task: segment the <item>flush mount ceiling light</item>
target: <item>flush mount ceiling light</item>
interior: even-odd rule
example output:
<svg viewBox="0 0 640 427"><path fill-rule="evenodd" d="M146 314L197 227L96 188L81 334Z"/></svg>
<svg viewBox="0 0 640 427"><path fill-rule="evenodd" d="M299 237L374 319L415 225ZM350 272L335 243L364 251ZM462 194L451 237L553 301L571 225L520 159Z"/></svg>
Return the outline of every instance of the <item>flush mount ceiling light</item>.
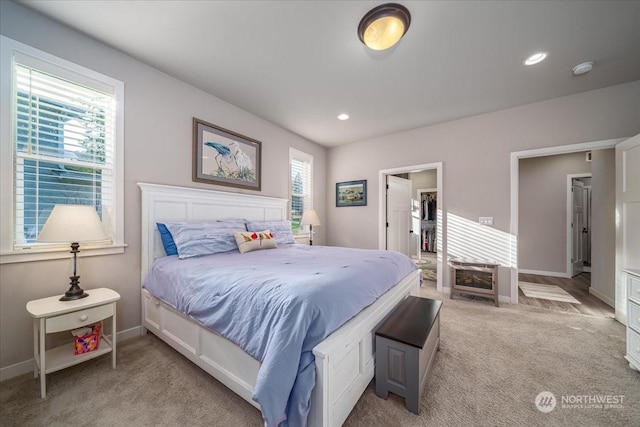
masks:
<svg viewBox="0 0 640 427"><path fill-rule="evenodd" d="M337 115L337 118L342 121L349 119L349 115L344 113Z"/></svg>
<svg viewBox="0 0 640 427"><path fill-rule="evenodd" d="M384 50L389 48L396 44L404 35L407 31L411 21L411 17L409 11L404 6L392 3L388 3L376 7L369 11L361 20L358 27L358 35L360 40L368 47L374 50Z"/></svg>
<svg viewBox="0 0 640 427"><path fill-rule="evenodd" d="M592 70L594 62L592 61L587 61L589 62L584 62L580 64L579 64L573 68L573 73L576 77L580 75L585 74Z"/></svg>
<svg viewBox="0 0 640 427"><path fill-rule="evenodd" d="M530 56L524 61L524 65L529 66L537 64L541 62L547 58L548 54L548 52L537 52Z"/></svg>

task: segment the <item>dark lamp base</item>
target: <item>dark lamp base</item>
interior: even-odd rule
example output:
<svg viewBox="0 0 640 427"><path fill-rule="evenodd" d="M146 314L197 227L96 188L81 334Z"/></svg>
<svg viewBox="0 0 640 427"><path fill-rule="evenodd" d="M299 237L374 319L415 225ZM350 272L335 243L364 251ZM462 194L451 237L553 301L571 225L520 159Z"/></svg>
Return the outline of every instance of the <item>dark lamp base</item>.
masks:
<svg viewBox="0 0 640 427"><path fill-rule="evenodd" d="M71 285L67 292L60 298L60 301L69 301L84 298L90 296L78 285L79 281L79 276L71 276Z"/></svg>
<svg viewBox="0 0 640 427"><path fill-rule="evenodd" d="M81 292L81 294L77 295L67 295L68 293L68 291L65 295L60 298L60 301L68 301L75 300L87 297L90 296L85 292Z"/></svg>

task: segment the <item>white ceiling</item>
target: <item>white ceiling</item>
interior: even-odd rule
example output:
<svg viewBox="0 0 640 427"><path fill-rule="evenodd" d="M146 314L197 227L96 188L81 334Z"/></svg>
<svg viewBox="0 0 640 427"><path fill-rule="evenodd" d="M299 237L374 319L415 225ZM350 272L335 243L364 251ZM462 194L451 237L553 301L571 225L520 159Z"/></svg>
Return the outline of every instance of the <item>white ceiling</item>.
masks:
<svg viewBox="0 0 640 427"><path fill-rule="evenodd" d="M509 1L399 1L411 11L412 19L408 32L396 47L379 53L365 48L357 37L357 25L366 12L383 1L103 1L25 0L19 2L209 93L306 138L329 147L391 133L640 79L640 1ZM546 62L526 68L521 62L538 49L550 52ZM582 61L595 61L594 70L576 78L570 70ZM342 123L335 116L346 111L352 118Z"/></svg>

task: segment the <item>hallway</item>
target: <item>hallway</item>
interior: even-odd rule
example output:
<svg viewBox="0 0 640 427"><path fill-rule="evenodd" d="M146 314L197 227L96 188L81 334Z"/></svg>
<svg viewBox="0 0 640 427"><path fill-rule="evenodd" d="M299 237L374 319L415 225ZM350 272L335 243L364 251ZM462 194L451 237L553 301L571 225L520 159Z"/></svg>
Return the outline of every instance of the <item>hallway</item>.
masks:
<svg viewBox="0 0 640 427"><path fill-rule="evenodd" d="M574 304L565 302L536 298L531 298L524 295L522 290L518 289L519 295L519 303L549 309L549 310L583 314L600 317L613 318L615 314L614 309L589 293L590 281L591 277L590 273L582 273L570 279L566 278L554 277L519 273L519 281L533 283L553 285L559 286L578 300L582 304Z"/></svg>

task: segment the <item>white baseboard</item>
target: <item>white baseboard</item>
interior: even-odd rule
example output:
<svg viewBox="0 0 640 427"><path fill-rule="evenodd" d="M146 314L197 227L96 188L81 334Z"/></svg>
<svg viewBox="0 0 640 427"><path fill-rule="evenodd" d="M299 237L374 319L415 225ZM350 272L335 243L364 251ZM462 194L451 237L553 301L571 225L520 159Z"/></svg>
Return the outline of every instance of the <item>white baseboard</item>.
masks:
<svg viewBox="0 0 640 427"><path fill-rule="evenodd" d="M29 372L33 372L34 366L33 358L26 361L20 362L16 364L5 367L0 369L0 382L16 377Z"/></svg>
<svg viewBox="0 0 640 427"><path fill-rule="evenodd" d="M499 295L499 299L498 297L499 302L510 304L512 303L511 298L512 297L501 295Z"/></svg>
<svg viewBox="0 0 640 427"><path fill-rule="evenodd" d="M589 293L595 297L602 301L611 307L615 309L615 301L602 293L590 287L589 289Z"/></svg>
<svg viewBox="0 0 640 427"><path fill-rule="evenodd" d="M143 327L140 325L117 333L118 342L125 341L129 339L141 336L142 334Z"/></svg>
<svg viewBox="0 0 640 427"><path fill-rule="evenodd" d="M34 366L34 360L32 358L25 361L14 364L6 367L0 368L0 382L31 372L33 372ZM142 332L142 326L137 326L117 333L117 344L128 339L140 336Z"/></svg>
<svg viewBox="0 0 640 427"><path fill-rule="evenodd" d="M554 272L550 271L534 270L522 269L518 269L518 273L537 275L566 278L571 278L571 275L566 273L567 272Z"/></svg>

